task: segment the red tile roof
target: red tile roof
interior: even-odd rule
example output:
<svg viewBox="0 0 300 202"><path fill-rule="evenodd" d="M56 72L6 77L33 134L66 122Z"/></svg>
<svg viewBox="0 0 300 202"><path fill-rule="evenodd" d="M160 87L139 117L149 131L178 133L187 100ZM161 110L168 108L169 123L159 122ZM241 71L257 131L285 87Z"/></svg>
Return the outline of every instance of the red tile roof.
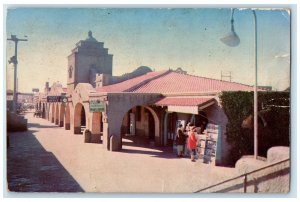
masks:
<svg viewBox="0 0 300 202"><path fill-rule="evenodd" d="M123 82L99 88L95 88L97 92L126 92L149 93L183 93L210 92L233 91L252 91L253 87L248 85L232 82L223 81L219 80L179 73L171 70L164 70L166 71L154 72L150 72L146 74Z"/></svg>
<svg viewBox="0 0 300 202"><path fill-rule="evenodd" d="M155 105L163 106L167 106L171 105L176 106L198 106L209 102L214 100L214 98L207 98L193 97L195 98L189 97L165 97L155 103Z"/></svg>
<svg viewBox="0 0 300 202"><path fill-rule="evenodd" d="M96 89L97 92L131 92L132 88L135 88L139 86L152 79L154 79L170 71L168 70L163 70L165 71L154 72L150 72L141 76L131 79L115 84L102 87Z"/></svg>
<svg viewBox="0 0 300 202"><path fill-rule="evenodd" d="M133 92L138 92L142 93L146 92L153 93L182 93L187 92L191 93L198 92L215 92L215 91L219 92L224 91L239 91L237 90L246 91L250 91L254 88L251 86L238 83L224 81L213 79L185 74L181 74L172 71L166 74L139 87Z"/></svg>

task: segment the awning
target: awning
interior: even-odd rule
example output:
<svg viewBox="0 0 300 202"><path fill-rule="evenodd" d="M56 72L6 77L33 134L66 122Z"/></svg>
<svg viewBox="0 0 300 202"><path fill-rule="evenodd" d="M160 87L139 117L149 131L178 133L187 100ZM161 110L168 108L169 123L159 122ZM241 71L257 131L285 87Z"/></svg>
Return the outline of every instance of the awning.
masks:
<svg viewBox="0 0 300 202"><path fill-rule="evenodd" d="M199 97L165 97L155 103L155 105L160 106L167 106L169 112L178 112L183 113L198 114L198 111L210 106L216 102L217 101L213 98Z"/></svg>

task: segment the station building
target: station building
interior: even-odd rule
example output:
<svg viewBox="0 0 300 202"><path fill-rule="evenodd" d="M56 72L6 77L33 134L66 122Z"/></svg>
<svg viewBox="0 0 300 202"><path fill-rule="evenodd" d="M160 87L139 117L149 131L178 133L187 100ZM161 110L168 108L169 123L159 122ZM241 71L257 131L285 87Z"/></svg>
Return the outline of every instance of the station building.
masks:
<svg viewBox="0 0 300 202"><path fill-rule="evenodd" d="M113 57L104 46L103 42L98 42L89 31L88 39L79 41L68 57L68 70L67 88L63 87L58 81L50 87L47 82L44 92L40 94L36 106L42 113L42 117L67 130L71 130L73 134L82 134L88 129L91 133L90 142L101 143L105 149L112 151L120 151L128 138L141 146L148 145L165 147L173 145L176 128L179 122L185 125L189 122L199 127L216 126L218 133L218 153L217 164L221 165L225 163L230 145L227 144L225 135L226 125L228 121L219 99L219 94L223 91L252 91L253 87L248 85L191 75L179 68L175 70L154 71L146 67L141 67L130 73L120 76L112 76Z"/></svg>

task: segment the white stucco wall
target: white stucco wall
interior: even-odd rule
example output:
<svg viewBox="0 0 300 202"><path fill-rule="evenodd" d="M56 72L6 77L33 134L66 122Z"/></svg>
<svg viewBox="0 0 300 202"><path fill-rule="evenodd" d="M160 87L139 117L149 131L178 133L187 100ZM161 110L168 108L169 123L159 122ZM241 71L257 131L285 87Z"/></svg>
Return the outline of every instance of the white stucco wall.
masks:
<svg viewBox="0 0 300 202"><path fill-rule="evenodd" d="M207 115L208 120L209 122L220 126L222 138L221 136L221 149L222 147L221 154L221 161L217 163L223 165L227 163L227 159L229 154L230 145L228 143L226 139L226 126L228 122L228 120L224 112L219 104L220 103L215 103L215 104L208 107L203 110Z"/></svg>

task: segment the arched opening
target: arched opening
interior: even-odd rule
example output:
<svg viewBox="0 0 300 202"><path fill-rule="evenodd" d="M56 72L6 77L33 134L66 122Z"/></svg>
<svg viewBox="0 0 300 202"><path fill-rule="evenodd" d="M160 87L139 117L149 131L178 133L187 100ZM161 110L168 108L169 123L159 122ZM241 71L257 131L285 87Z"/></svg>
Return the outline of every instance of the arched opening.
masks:
<svg viewBox="0 0 300 202"><path fill-rule="evenodd" d="M81 120L80 123L81 121L81 126L86 126L86 116L85 111L83 106L81 109L81 114L80 112L81 116Z"/></svg>
<svg viewBox="0 0 300 202"><path fill-rule="evenodd" d="M150 111L146 108L145 109L145 113L147 114L148 118L148 130L149 140L153 140L154 142L155 138L155 125L154 118Z"/></svg>
<svg viewBox="0 0 300 202"><path fill-rule="evenodd" d="M178 112L170 112L166 111L164 115L163 123L164 125L163 130L162 145L167 146L173 150L173 152L177 152L177 148L176 139L177 130L180 124L183 126L183 131L187 136L188 134L189 129L188 125L197 127L197 132L198 134L203 133L207 126L208 122L207 114L203 111L199 109L198 114L194 114ZM185 144L184 149L184 151L183 149L184 155L189 155L188 149L187 148ZM186 139L185 142L187 141Z"/></svg>
<svg viewBox="0 0 300 202"><path fill-rule="evenodd" d="M84 107L81 103L77 103L75 107L74 114L74 134L83 134L83 131L86 127L86 115Z"/></svg>
<svg viewBox="0 0 300 202"><path fill-rule="evenodd" d="M59 126L62 127L64 126L64 122L65 108L65 104L63 103L61 103L60 106L59 121Z"/></svg>
<svg viewBox="0 0 300 202"><path fill-rule="evenodd" d="M57 102L55 105L55 124L58 125L59 125L59 106Z"/></svg>
<svg viewBox="0 0 300 202"><path fill-rule="evenodd" d="M46 108L45 110L46 106L45 108L45 103L43 103L42 106L42 118L46 118Z"/></svg>
<svg viewBox="0 0 300 202"><path fill-rule="evenodd" d="M100 112L94 112L92 116L92 120L91 131L92 135L91 138L91 142L96 143L100 143L102 142L101 138L103 135L103 128L102 113Z"/></svg>
<svg viewBox="0 0 300 202"><path fill-rule="evenodd" d="M175 140L176 130L176 123L178 119L178 116L176 112L172 112L174 113L169 113L167 114L166 125L166 135L165 140L166 138L166 143L164 143L168 146L173 146L174 140Z"/></svg>
<svg viewBox="0 0 300 202"><path fill-rule="evenodd" d="M192 116L191 120L190 121L191 124L194 125L199 128L199 131L196 132L200 133L204 133L203 132L206 128L208 123L207 114L203 111L198 111L198 114Z"/></svg>
<svg viewBox="0 0 300 202"><path fill-rule="evenodd" d="M52 121L50 119L50 105L48 102L46 105L46 116L48 117L46 117L48 121Z"/></svg>
<svg viewBox="0 0 300 202"><path fill-rule="evenodd" d="M70 130L70 108L69 104L67 104L65 114L65 128L66 130Z"/></svg>
<svg viewBox="0 0 300 202"><path fill-rule="evenodd" d="M149 107L145 106L137 106L132 108L124 115L121 128L122 146L125 150L132 146L137 147L153 147L159 144L160 135L159 130L159 120L154 110Z"/></svg>
<svg viewBox="0 0 300 202"><path fill-rule="evenodd" d="M55 105L53 102L51 105L51 123L54 123L55 115Z"/></svg>

